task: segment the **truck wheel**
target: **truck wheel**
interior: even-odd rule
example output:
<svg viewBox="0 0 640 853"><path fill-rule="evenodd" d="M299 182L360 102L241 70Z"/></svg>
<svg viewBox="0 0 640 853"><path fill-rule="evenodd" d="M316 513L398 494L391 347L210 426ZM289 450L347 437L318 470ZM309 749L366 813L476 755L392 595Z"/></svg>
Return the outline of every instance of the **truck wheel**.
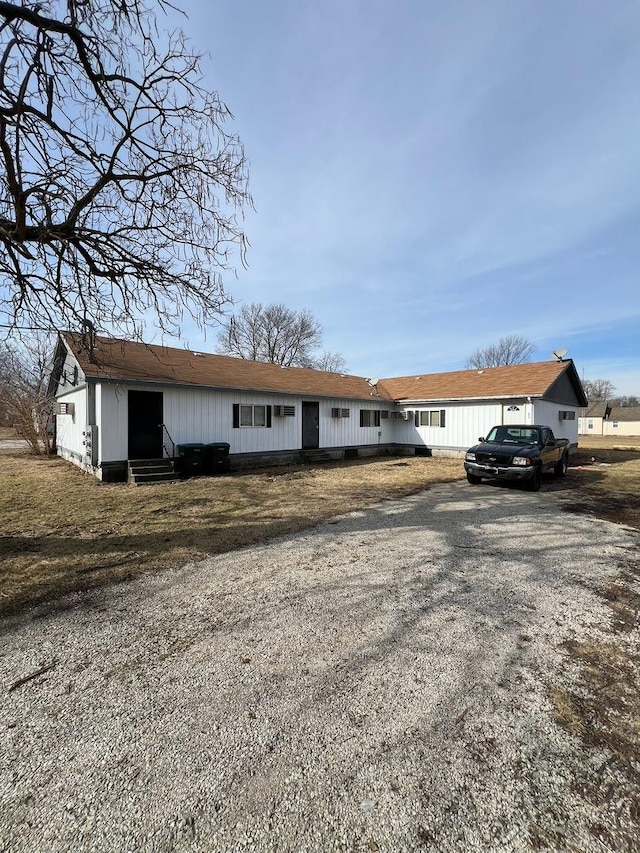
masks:
<svg viewBox="0 0 640 853"><path fill-rule="evenodd" d="M563 477L566 475L568 464L568 459L567 454L563 454L563 455L557 464L554 469L554 473L556 477Z"/></svg>
<svg viewBox="0 0 640 853"><path fill-rule="evenodd" d="M481 482L481 477L472 474L468 472L467 474L467 478L468 482L472 485L479 485Z"/></svg>
<svg viewBox="0 0 640 853"><path fill-rule="evenodd" d="M527 489L530 491L536 492L540 490L542 479L541 467L538 464L534 469L533 474L527 482Z"/></svg>

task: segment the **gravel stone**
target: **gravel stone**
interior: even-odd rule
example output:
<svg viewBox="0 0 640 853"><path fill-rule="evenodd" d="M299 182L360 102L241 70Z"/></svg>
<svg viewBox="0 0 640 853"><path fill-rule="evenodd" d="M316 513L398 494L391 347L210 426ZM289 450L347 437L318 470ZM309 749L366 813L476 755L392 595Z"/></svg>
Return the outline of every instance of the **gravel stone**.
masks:
<svg viewBox="0 0 640 853"><path fill-rule="evenodd" d="M590 832L592 824L614 821L617 802L594 805L581 794L580 777L597 773L606 757L567 734L552 721L546 687L578 677L561 644L591 635L609 616L595 589L617 574L617 561L638 538L637 531L561 511L559 494L455 483L335 519L310 531L34 609L3 622L0 661L0 851L144 851L416 851L420 850L517 851L532 849L540 833L582 850L603 849ZM14 682L55 661L54 668L8 692Z"/></svg>

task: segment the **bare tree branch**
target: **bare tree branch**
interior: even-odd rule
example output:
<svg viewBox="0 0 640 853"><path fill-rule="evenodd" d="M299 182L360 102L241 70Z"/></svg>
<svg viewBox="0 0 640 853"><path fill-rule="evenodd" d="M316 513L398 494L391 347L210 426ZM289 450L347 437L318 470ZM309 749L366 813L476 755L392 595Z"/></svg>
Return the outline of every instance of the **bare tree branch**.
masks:
<svg viewBox="0 0 640 853"><path fill-rule="evenodd" d="M609 380L601 379L591 380L583 379L582 384L585 394L589 402L602 401L608 401L612 397L615 390L614 384Z"/></svg>
<svg viewBox="0 0 640 853"><path fill-rule="evenodd" d="M0 343L0 414L3 425L14 427L17 433L29 443L32 452L49 454L53 452L53 440L51 431L55 401L48 393L48 380L51 370L50 360L53 349L52 339L41 333L22 338L20 343Z"/></svg>
<svg viewBox="0 0 640 853"><path fill-rule="evenodd" d="M497 344L476 350L466 361L466 367L471 368L483 368L505 366L521 364L530 361L531 356L535 350L535 345L520 335L512 335L501 338Z"/></svg>
<svg viewBox="0 0 640 853"><path fill-rule="evenodd" d="M0 324L12 326L101 329L137 336L149 311L161 329L175 334L185 311L202 325L215 319L229 302L221 275L245 259L246 241L241 222L243 207L251 204L246 160L240 140L225 129L232 115L220 98L201 84L200 57L191 51L182 33L160 34L152 8L174 8L161 0L27 0L0 4Z"/></svg>
<svg viewBox="0 0 640 853"><path fill-rule="evenodd" d="M281 304L266 306L254 303L243 307L223 324L223 328L218 337L218 352L242 358L290 366L311 367L317 369L344 369L345 363L340 353L326 353L319 358L315 358L315 351L322 343L322 327L309 311L295 311Z"/></svg>

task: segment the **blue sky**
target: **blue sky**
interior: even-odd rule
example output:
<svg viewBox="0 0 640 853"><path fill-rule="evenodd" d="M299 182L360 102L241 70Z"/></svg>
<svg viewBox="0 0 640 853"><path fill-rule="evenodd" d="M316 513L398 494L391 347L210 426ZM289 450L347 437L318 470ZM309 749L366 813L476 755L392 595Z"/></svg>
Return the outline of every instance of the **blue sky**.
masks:
<svg viewBox="0 0 640 853"><path fill-rule="evenodd" d="M255 208L246 218L249 268L226 280L235 302L280 303L311 310L324 327L326 349L342 351L351 372L369 377L461 369L471 351L515 332L536 342L535 360L549 359L554 348L567 347L582 376L612 379L619 393L640 393L640 3L575 0L485 2L304 0L181 0L189 19L181 23L197 49L210 52L204 64L207 82L229 106L248 155ZM189 345L214 349L215 332L205 342L195 328L185 329Z"/></svg>

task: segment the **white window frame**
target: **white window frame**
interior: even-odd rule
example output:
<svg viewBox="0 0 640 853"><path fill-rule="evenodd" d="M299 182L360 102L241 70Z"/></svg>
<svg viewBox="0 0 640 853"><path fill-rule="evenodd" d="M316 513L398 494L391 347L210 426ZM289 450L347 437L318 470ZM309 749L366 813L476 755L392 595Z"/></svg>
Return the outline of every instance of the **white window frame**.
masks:
<svg viewBox="0 0 640 853"><path fill-rule="evenodd" d="M441 409L435 410L420 410L419 415L419 426L423 427L440 428L441 414Z"/></svg>
<svg viewBox="0 0 640 853"><path fill-rule="evenodd" d="M239 404L239 424L240 428L266 428L267 424L267 420L266 405L262 404L250 405L252 404ZM260 409L263 412L260 414Z"/></svg>

